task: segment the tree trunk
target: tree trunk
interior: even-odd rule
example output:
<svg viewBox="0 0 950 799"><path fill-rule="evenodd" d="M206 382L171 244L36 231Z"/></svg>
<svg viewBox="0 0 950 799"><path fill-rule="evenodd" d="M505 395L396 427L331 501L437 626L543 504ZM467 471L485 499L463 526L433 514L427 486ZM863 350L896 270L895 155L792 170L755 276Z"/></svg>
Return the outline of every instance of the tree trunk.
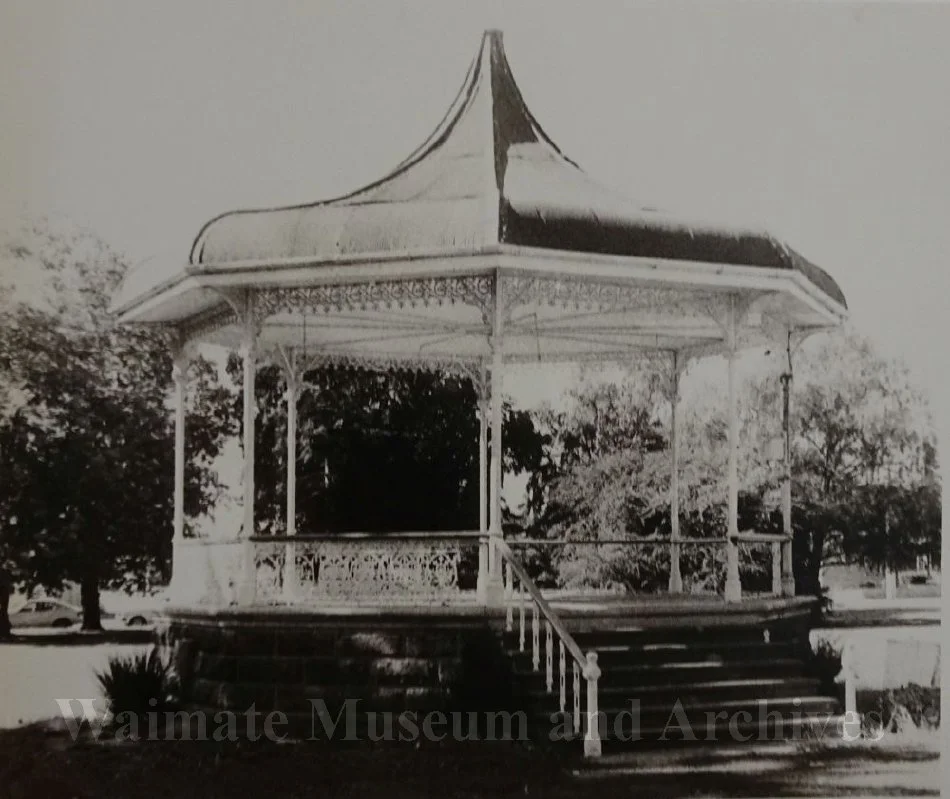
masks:
<svg viewBox="0 0 950 799"><path fill-rule="evenodd" d="M897 576L895 571L891 569L889 565L885 565L884 574L885 600L894 600L897 596Z"/></svg>
<svg viewBox="0 0 950 799"><path fill-rule="evenodd" d="M4 571L0 570L0 640L8 640L12 638L12 630L9 617L9 602L12 591L12 585L8 575Z"/></svg>
<svg viewBox="0 0 950 799"><path fill-rule="evenodd" d="M80 583L80 590L83 618L81 630L86 631L102 631L98 573L94 570L89 570L83 577Z"/></svg>

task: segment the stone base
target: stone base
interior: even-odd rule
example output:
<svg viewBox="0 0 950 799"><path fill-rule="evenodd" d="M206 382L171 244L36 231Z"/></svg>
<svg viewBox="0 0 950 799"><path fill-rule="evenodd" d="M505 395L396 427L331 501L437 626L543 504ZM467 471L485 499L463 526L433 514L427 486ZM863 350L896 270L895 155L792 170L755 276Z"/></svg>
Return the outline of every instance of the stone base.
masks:
<svg viewBox="0 0 950 799"><path fill-rule="evenodd" d="M402 616L392 613L356 616L274 610L214 611L181 610L169 612L159 633L159 645L181 677L183 702L189 709L226 710L236 713L281 711L289 718L297 738L321 731L320 713L336 718L342 709L355 710L361 718L368 712L425 714L434 711L472 710L485 703L478 690L497 693L508 677L499 640L485 616L440 615L437 610L426 615Z"/></svg>

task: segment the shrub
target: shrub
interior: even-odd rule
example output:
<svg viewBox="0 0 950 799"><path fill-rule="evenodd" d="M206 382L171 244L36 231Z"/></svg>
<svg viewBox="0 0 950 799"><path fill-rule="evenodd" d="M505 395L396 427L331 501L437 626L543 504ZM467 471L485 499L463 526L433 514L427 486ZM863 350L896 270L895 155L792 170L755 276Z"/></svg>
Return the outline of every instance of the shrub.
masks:
<svg viewBox="0 0 950 799"><path fill-rule="evenodd" d="M823 688L833 693L837 693L835 678L840 674L842 666L842 656L841 649L827 641L820 641L809 656L806 666L809 673L820 681Z"/></svg>
<svg viewBox="0 0 950 799"><path fill-rule="evenodd" d="M899 731L901 717L909 720L916 728L927 727L938 727L940 722L940 688L920 686L913 682L901 688L885 691L880 698L879 707L883 726L888 730Z"/></svg>
<svg viewBox="0 0 950 799"><path fill-rule="evenodd" d="M172 708L177 690L177 681L170 666L163 662L156 648L152 647L148 652L126 657L111 657L105 670L96 674L98 682L104 693L113 717L123 713L139 717L150 711L164 711Z"/></svg>

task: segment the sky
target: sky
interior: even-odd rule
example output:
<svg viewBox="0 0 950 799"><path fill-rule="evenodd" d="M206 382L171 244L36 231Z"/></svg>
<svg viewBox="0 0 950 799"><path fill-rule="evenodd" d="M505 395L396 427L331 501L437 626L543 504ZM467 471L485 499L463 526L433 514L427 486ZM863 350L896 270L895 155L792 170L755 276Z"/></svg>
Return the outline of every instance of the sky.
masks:
<svg viewBox="0 0 950 799"><path fill-rule="evenodd" d="M455 96L485 28L501 28L515 78L536 118L563 151L595 178L646 205L766 228L836 276L848 299L854 325L889 355L902 355L935 404L950 395L942 369L950 241L950 3L814 2L431 2L172 0L154 4L124 0L5 0L0 9L0 213L55 213L89 226L135 263L171 258L183 262L202 223L225 210L313 201L343 193L386 173L429 134ZM528 405L553 395L566 378L548 372L525 373L511 382Z"/></svg>

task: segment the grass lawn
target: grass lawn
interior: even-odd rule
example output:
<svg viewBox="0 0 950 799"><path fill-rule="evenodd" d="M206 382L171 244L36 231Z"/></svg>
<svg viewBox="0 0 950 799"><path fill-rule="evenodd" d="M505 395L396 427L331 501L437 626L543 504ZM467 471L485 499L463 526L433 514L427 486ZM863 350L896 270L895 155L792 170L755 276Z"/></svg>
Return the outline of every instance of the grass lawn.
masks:
<svg viewBox="0 0 950 799"><path fill-rule="evenodd" d="M148 630L136 629L87 634L77 632L41 631L34 633L18 631L16 641L0 643L0 673L3 677L4 692L0 700L0 730L56 716L59 712L56 698L98 697L101 692L94 673L106 667L109 657L142 651L148 647L152 635Z"/></svg>

